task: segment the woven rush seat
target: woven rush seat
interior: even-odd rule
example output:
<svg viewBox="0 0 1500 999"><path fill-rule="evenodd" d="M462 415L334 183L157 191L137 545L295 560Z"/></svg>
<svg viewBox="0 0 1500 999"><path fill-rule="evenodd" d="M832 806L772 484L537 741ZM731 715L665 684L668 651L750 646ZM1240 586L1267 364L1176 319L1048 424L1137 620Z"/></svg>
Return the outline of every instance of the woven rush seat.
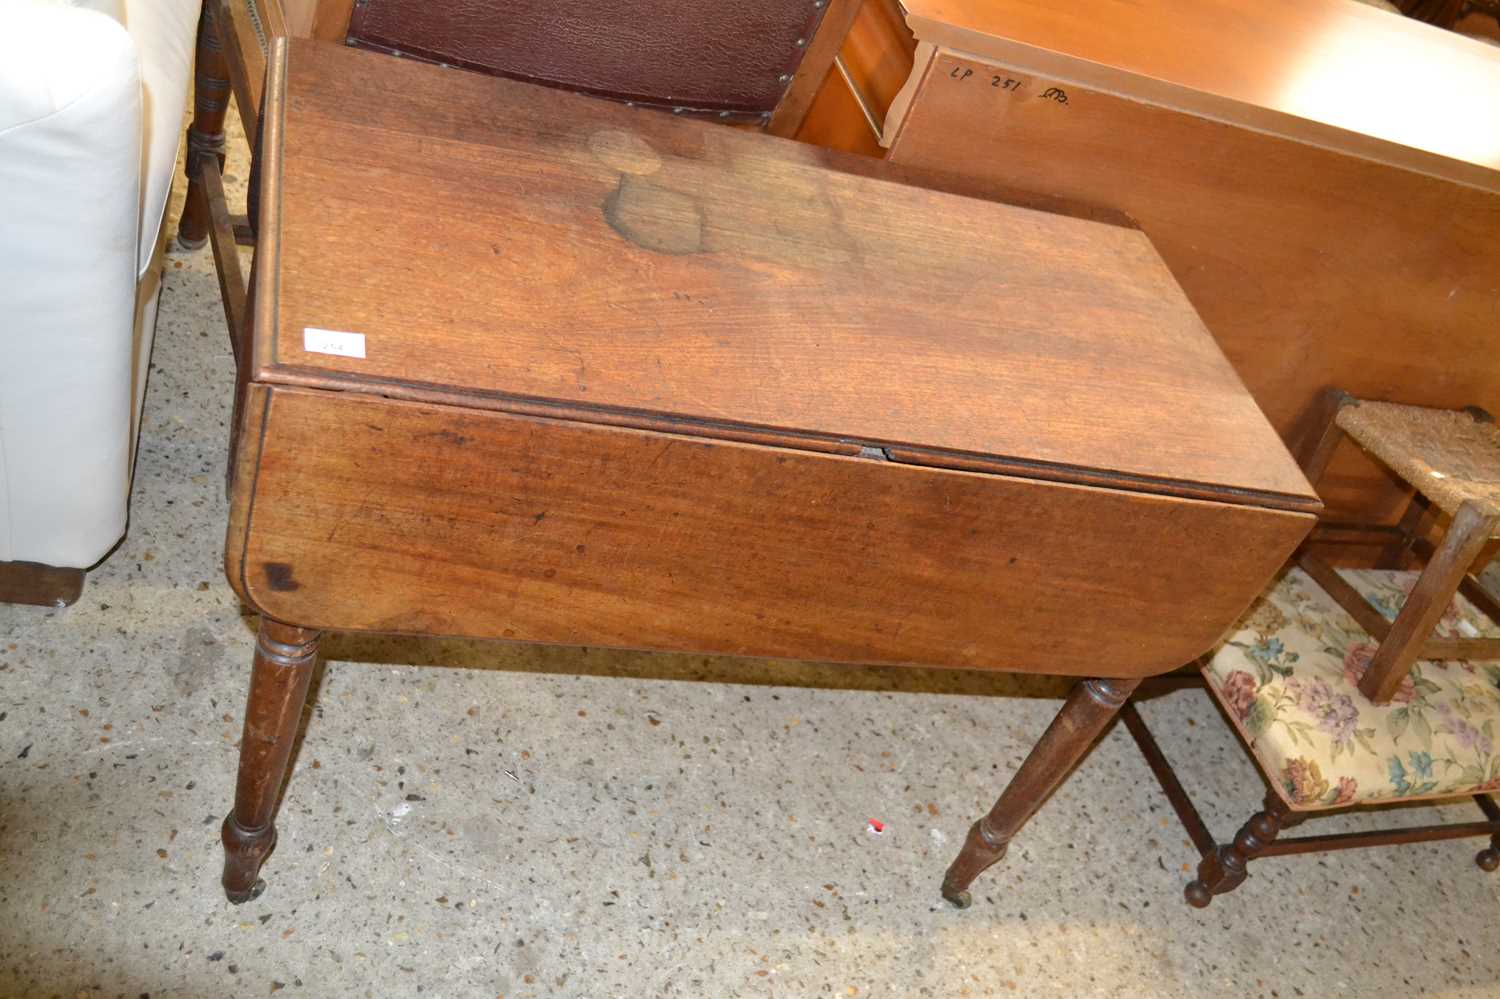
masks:
<svg viewBox="0 0 1500 999"><path fill-rule="evenodd" d="M1472 411L1446 410L1373 401L1361 401L1341 407L1336 417L1339 428L1451 516L1466 501L1473 501L1487 515L1500 514L1500 428L1491 420Z"/></svg>
<svg viewBox="0 0 1500 999"><path fill-rule="evenodd" d="M1357 688L1376 648L1372 638L1302 570L1291 569L1255 604L1232 635L1202 667L1209 688L1242 735L1279 796L1292 810L1307 811L1370 803L1456 796L1500 790L1500 662L1418 661L1388 704L1375 705ZM1414 572L1362 570L1340 573L1389 620L1395 617L1418 577ZM1500 637L1500 630L1460 594L1445 612L1434 634L1442 637Z"/></svg>

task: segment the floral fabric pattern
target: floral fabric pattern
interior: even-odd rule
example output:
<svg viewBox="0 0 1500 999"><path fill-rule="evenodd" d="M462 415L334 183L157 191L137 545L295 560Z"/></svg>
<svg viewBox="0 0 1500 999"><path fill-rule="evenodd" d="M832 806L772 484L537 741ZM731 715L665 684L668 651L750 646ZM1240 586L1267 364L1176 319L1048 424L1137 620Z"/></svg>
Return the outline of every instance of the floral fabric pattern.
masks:
<svg viewBox="0 0 1500 999"><path fill-rule="evenodd" d="M1418 661L1388 704L1374 705L1357 688L1378 647L1353 619L1299 569L1288 569L1250 610L1234 632L1203 667L1209 687L1240 730L1279 794L1295 810L1317 810L1353 804L1500 791L1500 661ZM1416 582L1417 572L1344 571L1345 578L1392 621ZM1439 637L1500 637L1500 629L1459 595L1433 633Z"/></svg>

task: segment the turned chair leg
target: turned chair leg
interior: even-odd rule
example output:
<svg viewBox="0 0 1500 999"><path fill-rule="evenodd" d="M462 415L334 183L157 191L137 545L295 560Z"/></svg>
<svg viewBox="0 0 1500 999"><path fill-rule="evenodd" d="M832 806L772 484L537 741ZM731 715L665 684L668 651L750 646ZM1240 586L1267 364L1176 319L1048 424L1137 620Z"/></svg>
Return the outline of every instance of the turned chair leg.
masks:
<svg viewBox="0 0 1500 999"><path fill-rule="evenodd" d="M229 901L238 905L259 896L265 885L257 875L275 843L274 818L318 652L319 633L262 617L257 640L240 752L239 770L233 811L224 821L222 835L225 857L222 884Z"/></svg>
<svg viewBox="0 0 1500 999"><path fill-rule="evenodd" d="M1076 684L1063 707L1018 770L992 809L971 827L960 852L947 871L941 887L942 897L959 908L966 908L973 902L968 887L981 872L1004 857L1010 841L1061 783L1119 711L1138 684L1139 680L1091 679Z"/></svg>
<svg viewBox="0 0 1500 999"><path fill-rule="evenodd" d="M207 198L199 177L199 164L205 156L214 156L221 171L225 162L224 122L230 97L229 70L216 20L217 0L205 0L200 16L197 35L194 89L194 116L188 131L185 164L188 187L178 232L178 242L184 249L200 249L207 241L210 216Z"/></svg>
<svg viewBox="0 0 1500 999"><path fill-rule="evenodd" d="M1290 811L1273 790L1267 794L1262 811L1255 814L1238 832L1230 844L1218 846L1213 852L1204 856L1198 868L1198 877L1186 886L1184 894L1188 903L1197 908L1207 908L1213 896L1233 891L1246 879L1248 862L1274 841L1282 829L1297 824L1303 817Z"/></svg>

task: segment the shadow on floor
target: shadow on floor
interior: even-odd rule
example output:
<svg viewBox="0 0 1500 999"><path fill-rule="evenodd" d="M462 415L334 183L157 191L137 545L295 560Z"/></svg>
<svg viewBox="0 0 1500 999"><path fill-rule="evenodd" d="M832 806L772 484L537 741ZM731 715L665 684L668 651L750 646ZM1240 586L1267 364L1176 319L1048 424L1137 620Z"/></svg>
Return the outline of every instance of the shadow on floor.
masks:
<svg viewBox="0 0 1500 999"><path fill-rule="evenodd" d="M1051 676L894 666L872 666L546 645L340 633L328 636L323 645L324 660L389 665L408 665L586 676L610 676L638 680L662 680L902 693L930 693L986 697L1063 698L1075 680Z"/></svg>

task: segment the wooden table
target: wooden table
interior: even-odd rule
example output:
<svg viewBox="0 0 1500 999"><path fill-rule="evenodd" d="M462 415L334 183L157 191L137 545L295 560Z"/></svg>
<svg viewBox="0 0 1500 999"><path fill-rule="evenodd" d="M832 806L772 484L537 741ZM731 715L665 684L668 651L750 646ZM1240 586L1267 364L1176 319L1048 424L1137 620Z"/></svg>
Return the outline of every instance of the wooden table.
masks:
<svg viewBox="0 0 1500 999"><path fill-rule="evenodd" d="M225 889L233 902L254 896L321 630L354 630L807 659L1061 673L1086 677L990 816L976 825L944 889L955 900L1081 755L1141 678L1177 667L1208 649L1259 591L1312 525L1318 501L1141 233L936 193L879 178L880 165L782 140L533 87L298 39L275 47L267 83L253 341L244 367L226 568L237 594L261 615L233 814L224 822Z"/></svg>
<svg viewBox="0 0 1500 999"><path fill-rule="evenodd" d="M845 74L831 73L803 135L811 140L886 154L891 162L937 174L952 191L1012 200L1017 191L1125 212L1146 231L1268 418L1296 452L1306 456L1330 417L1328 387L1366 398L1445 408L1500 405L1500 48L1346 0L900 0L868 0L842 52ZM1319 492L1341 519L1397 521L1409 492L1350 447L1338 454ZM869 141L864 115L849 105L849 86L861 93L886 150Z"/></svg>

